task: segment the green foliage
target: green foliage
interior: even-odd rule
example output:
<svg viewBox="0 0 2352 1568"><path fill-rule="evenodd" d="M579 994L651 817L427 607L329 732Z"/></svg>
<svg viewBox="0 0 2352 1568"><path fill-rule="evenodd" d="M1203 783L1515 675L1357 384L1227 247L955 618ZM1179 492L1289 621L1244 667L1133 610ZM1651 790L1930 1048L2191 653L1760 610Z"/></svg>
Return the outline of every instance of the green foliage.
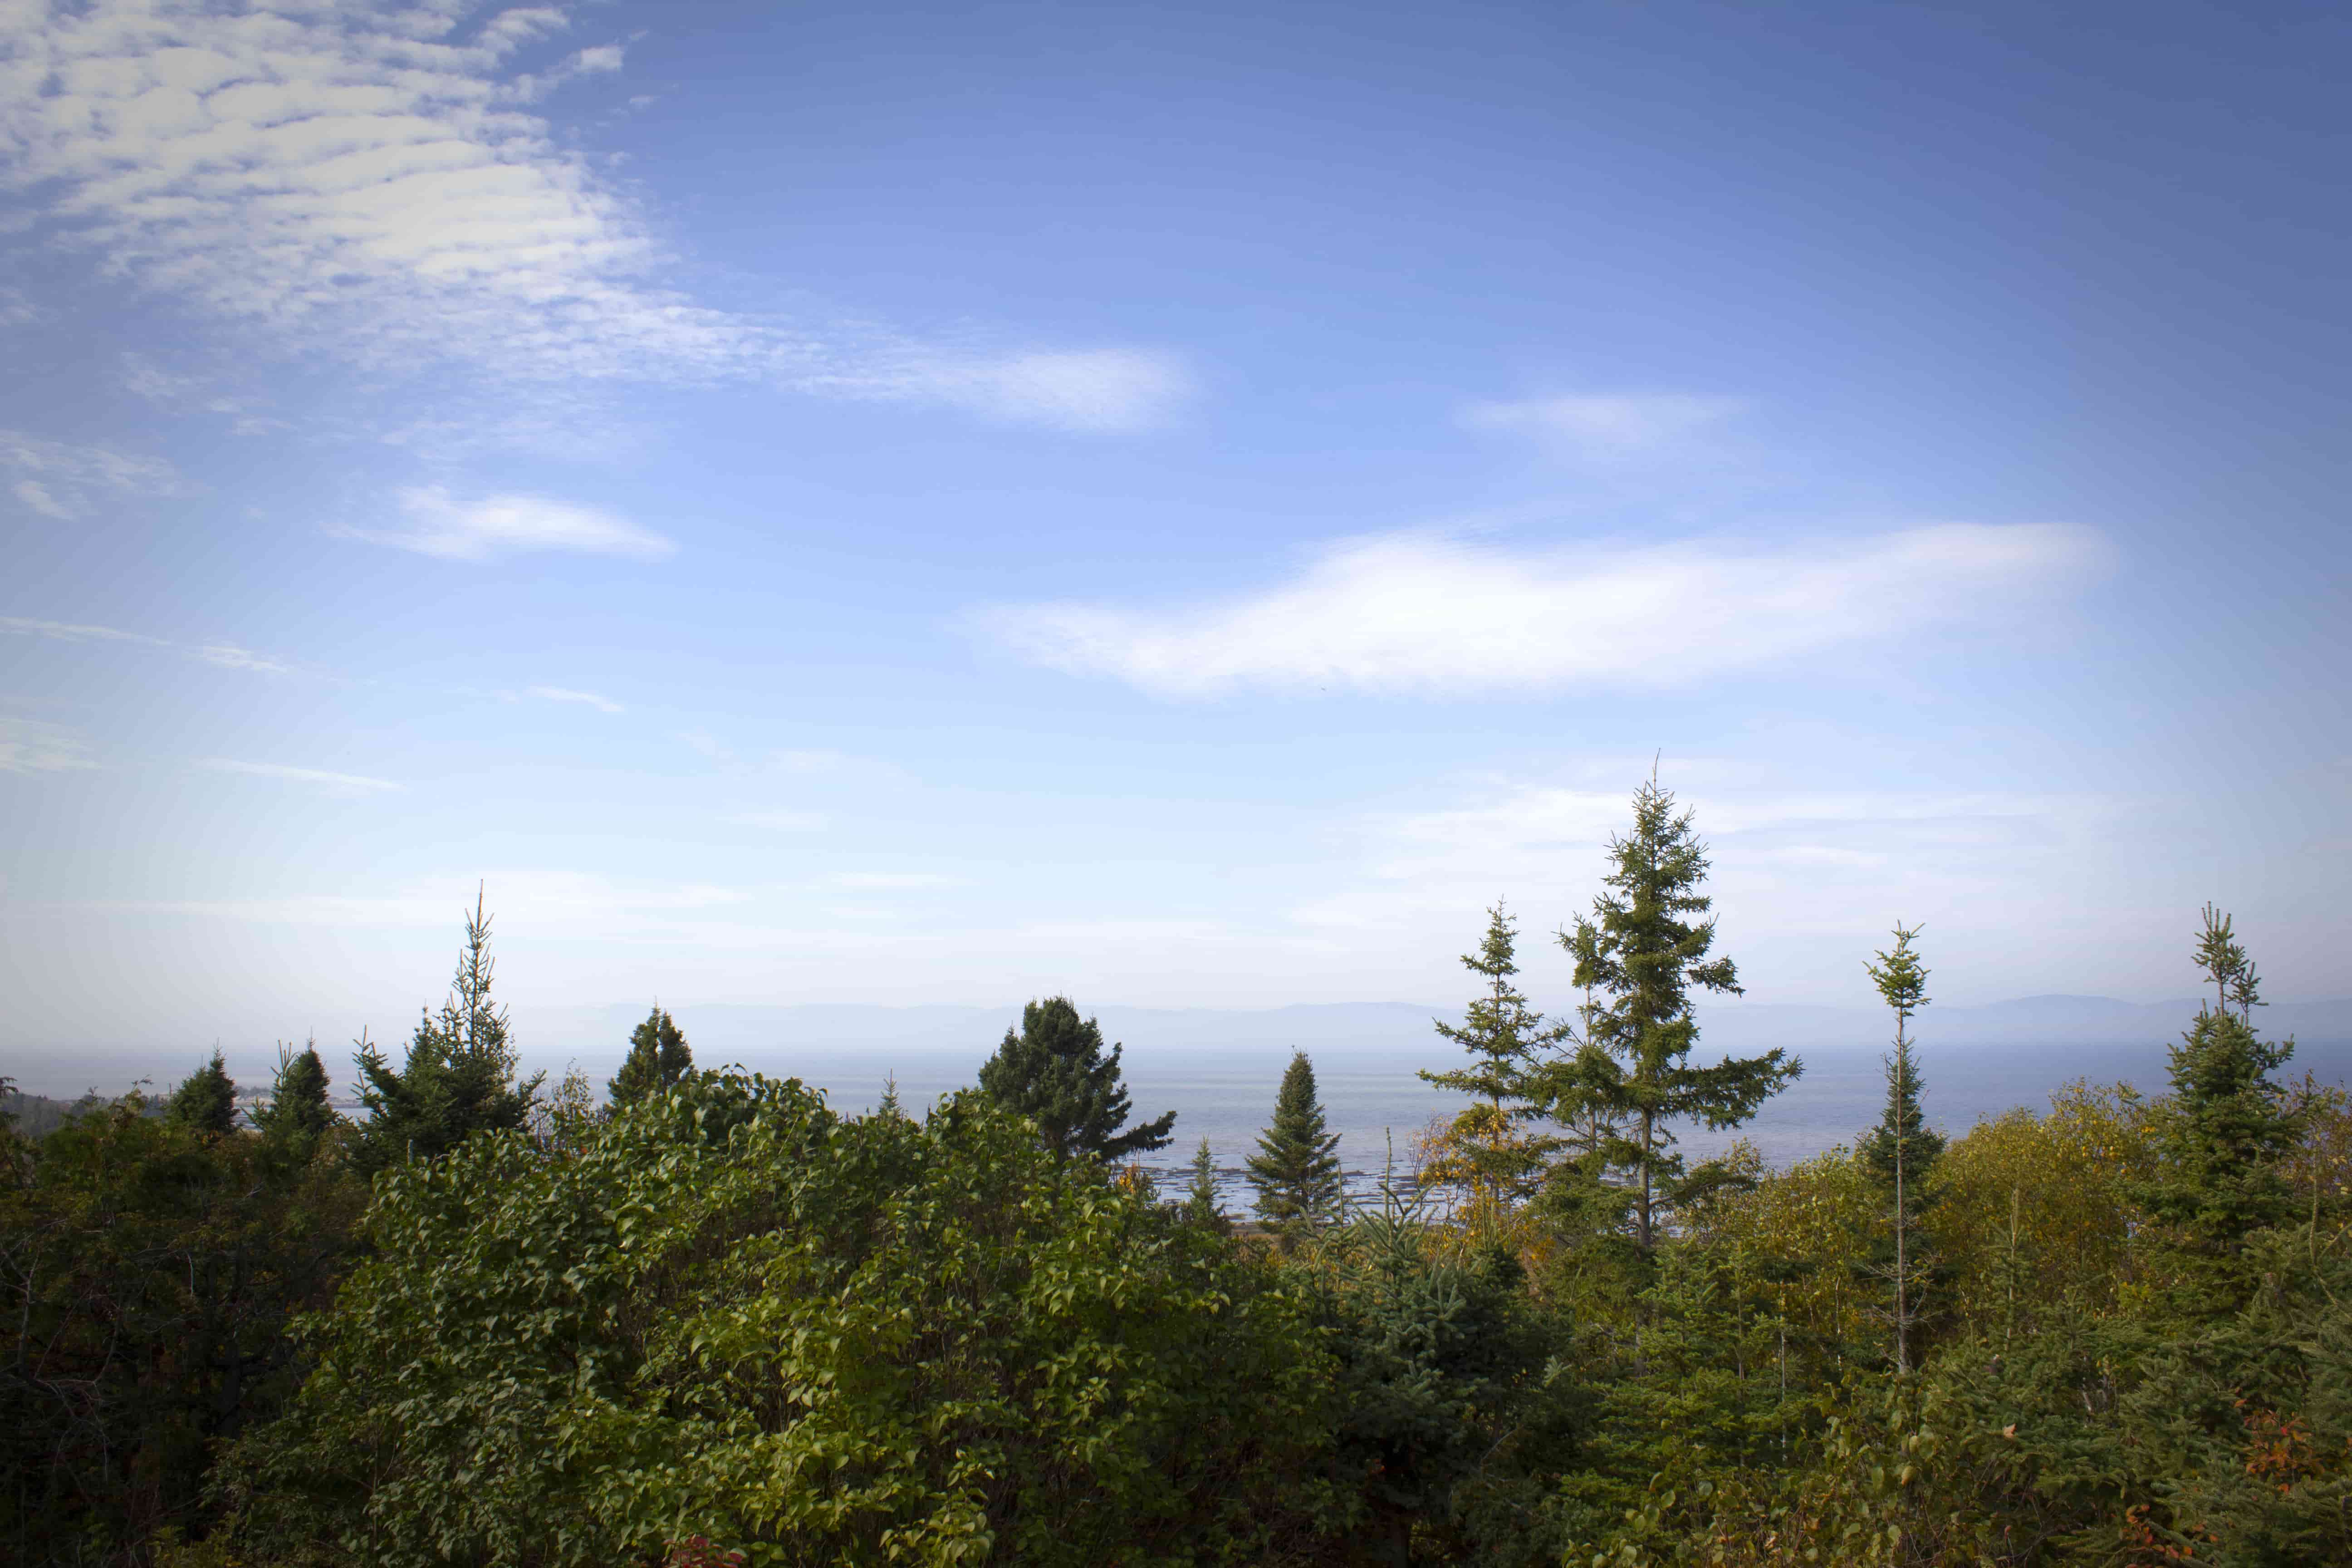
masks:
<svg viewBox="0 0 2352 1568"><path fill-rule="evenodd" d="M1317 1234L1297 1262L1322 1290L1339 1362L1338 1438L1343 1461L1362 1487L1365 1560L1396 1565L1417 1560L1528 1563L1551 1561L1547 1526L1540 1518L1541 1470L1567 1454L1573 1384L1545 1355L1546 1336L1527 1298L1517 1260L1497 1248L1458 1259L1433 1250L1431 1226L1415 1199L1391 1187L1379 1204Z"/></svg>
<svg viewBox="0 0 2352 1568"><path fill-rule="evenodd" d="M330 1079L313 1043L308 1043L299 1055L282 1046L270 1100L251 1113L251 1120L266 1142L299 1163L307 1163L320 1142L341 1121L329 1099Z"/></svg>
<svg viewBox="0 0 2352 1568"><path fill-rule="evenodd" d="M1623 1131L1610 1138L1602 1151L1609 1163L1629 1169L1634 1237L1643 1252L1654 1250L1688 1176L1669 1122L1692 1118L1717 1131L1739 1125L1802 1070L1780 1050L1696 1067L1689 1061L1698 1033L1689 1000L1692 990L1741 994L1733 961L1710 955L1716 935L1710 900L1700 892L1709 863L1688 811L1675 812L1674 796L1652 781L1636 791L1633 831L1611 839L1606 890L1559 940L1575 960L1575 984L1599 998L1586 1008L1585 1034L1598 1050L1579 1064L1587 1078L1581 1092Z"/></svg>
<svg viewBox="0 0 2352 1568"><path fill-rule="evenodd" d="M1896 1371L1909 1372L1917 1331L1927 1316L1925 1296L1935 1271L1923 1220L1935 1201L1929 1177L1945 1147L1945 1140L1927 1126L1920 1101L1922 1084L1907 1025L1915 1013L1929 1004L1925 989L1927 973L1912 944L1920 931L1896 923L1895 948L1877 953L1878 962L1866 966L1875 986L1895 1016L1897 1035L1885 1062L1887 1100L1880 1122L1862 1138L1856 1152L1878 1190L1884 1220L1870 1247L1869 1270L1885 1282L1885 1299L1880 1309L1888 1326Z"/></svg>
<svg viewBox="0 0 2352 1568"><path fill-rule="evenodd" d="M478 896L477 909L466 919L466 937L450 993L438 1013L422 1016L402 1065L396 1070L362 1036L354 1058L362 1081L361 1098L369 1113L353 1159L361 1172L371 1173L409 1158L434 1159L444 1155L478 1131L519 1129L528 1124L543 1074L518 1084L507 1013L491 1000L495 964L488 954L490 922Z"/></svg>
<svg viewBox="0 0 2352 1568"><path fill-rule="evenodd" d="M1572 1034L1570 1025L1547 1023L1516 987L1516 923L1499 903L1491 909L1479 952L1462 956L1462 964L1486 980L1486 993L1472 1001L1460 1026L1437 1021L1437 1033L1461 1046L1473 1060L1470 1066L1442 1072L1419 1071L1423 1080L1479 1100L1456 1114L1434 1179L1462 1183L1494 1202L1523 1201L1540 1184L1547 1162L1560 1145L1559 1139L1529 1134L1527 1125L1545 1116L1559 1046Z"/></svg>
<svg viewBox="0 0 2352 1568"><path fill-rule="evenodd" d="M1018 1033L1009 1027L996 1052L981 1068L978 1086L1013 1111L1034 1121L1049 1147L1066 1156L1088 1156L1110 1162L1167 1146L1176 1113L1172 1111L1121 1131L1131 1107L1120 1074L1121 1046L1113 1044L1106 1057L1101 1029L1094 1019L1083 1019L1067 997L1055 996L1026 1004Z"/></svg>
<svg viewBox="0 0 2352 1568"><path fill-rule="evenodd" d="M2301 1137L2299 1121L2272 1075L2292 1057L2293 1041L2267 1045L2255 1036L2250 1012L2259 1002L2254 968L2224 916L2208 905L2196 958L2217 990L2217 1004L2204 1008L2170 1055L2172 1097L2151 1119L2158 1173L2133 1194L2157 1226L2155 1267L2168 1278L2160 1287L2174 1313L2191 1321L2230 1311L2247 1300L2257 1281L2245 1261L2248 1245L2257 1232L2292 1221L2295 1212L2284 1165Z"/></svg>
<svg viewBox="0 0 2352 1568"><path fill-rule="evenodd" d="M235 1129L237 1117L235 1084L226 1072L223 1055L216 1047L207 1063L181 1083L169 1100L167 1115L172 1121L214 1137L226 1136Z"/></svg>
<svg viewBox="0 0 2352 1568"><path fill-rule="evenodd" d="M608 1100L614 1107L622 1107L679 1083L693 1068L692 1052L671 1016L656 1005L631 1034L629 1052L617 1074L608 1083Z"/></svg>
<svg viewBox="0 0 2352 1568"><path fill-rule="evenodd" d="M1200 1142L1189 1164L1191 1177L1183 1205L1186 1216L1197 1223L1222 1227L1226 1226L1223 1212L1219 1173L1209 1141L1204 1137Z"/></svg>
<svg viewBox="0 0 2352 1568"><path fill-rule="evenodd" d="M1259 1140L1259 1152L1246 1158L1247 1179L1257 1194L1255 1208L1262 1219L1276 1225L1328 1223L1339 1217L1344 1197L1340 1165L1335 1152L1339 1135L1329 1131L1318 1094L1311 1058L1296 1048L1280 1084L1272 1123Z"/></svg>
<svg viewBox="0 0 2352 1568"><path fill-rule="evenodd" d="M212 1518L203 1492L214 1446L269 1417L282 1404L300 1370L285 1329L290 1313L322 1302L347 1248L359 1188L342 1175L331 1139L320 1140L312 1160L293 1162L258 1135L182 1117L155 1117L137 1094L79 1112L35 1143L6 1134L8 1178L0 1191L0 1544L8 1561L26 1565L131 1562L151 1532L166 1525L201 1534Z"/></svg>
<svg viewBox="0 0 2352 1568"><path fill-rule="evenodd" d="M365 1230L373 1253L302 1336L318 1366L288 1421L243 1445L235 1484L255 1549L313 1541L378 1564L646 1563L696 1539L752 1564L1014 1562L1035 1564L1265 1561L1338 1519L1323 1405L1330 1367L1303 1294L1234 1255L1230 1243L1115 1182L1096 1162L1060 1159L987 1095L954 1096L921 1123L893 1114L844 1121L794 1082L699 1079L621 1111L570 1158L551 1161L514 1132L475 1139L439 1163L401 1165L380 1175Z"/></svg>

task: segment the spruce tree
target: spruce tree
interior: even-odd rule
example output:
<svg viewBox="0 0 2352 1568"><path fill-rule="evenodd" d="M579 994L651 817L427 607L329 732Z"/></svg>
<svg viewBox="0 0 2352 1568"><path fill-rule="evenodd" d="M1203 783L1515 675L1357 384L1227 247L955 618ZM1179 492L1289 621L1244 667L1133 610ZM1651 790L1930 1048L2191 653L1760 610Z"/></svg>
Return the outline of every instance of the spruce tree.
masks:
<svg viewBox="0 0 2352 1568"><path fill-rule="evenodd" d="M1255 1210L1270 1224L1329 1222L1339 1217L1344 1192L1339 1162L1335 1153L1339 1135L1328 1131L1309 1056L1296 1048L1279 1087L1272 1125L1259 1141L1259 1152L1246 1160L1247 1179L1258 1194Z"/></svg>
<svg viewBox="0 0 2352 1568"><path fill-rule="evenodd" d="M616 1110L678 1084L693 1068L692 1054L684 1037L670 1015L656 1005L630 1036L630 1050L617 1074L608 1081L608 1100Z"/></svg>
<svg viewBox="0 0 2352 1568"><path fill-rule="evenodd" d="M1601 1079L1591 1089L1609 1096L1605 1117L1621 1129L1607 1147L1610 1163L1628 1170L1635 1241L1644 1254L1654 1253L1686 1171L1669 1123L1687 1118L1719 1131L1742 1124L1801 1070L1801 1064L1777 1048L1760 1056L1694 1066L1689 1058L1698 1035L1689 994L1694 990L1741 994L1732 960L1709 956L1716 934L1709 899L1700 892L1710 862L1687 810L1676 812L1674 796L1652 780L1636 791L1633 832L1611 837L1611 868L1590 917L1559 936L1575 961L1575 983L1595 995L1588 1010L1587 1037L1622 1069L1613 1083Z"/></svg>
<svg viewBox="0 0 2352 1568"><path fill-rule="evenodd" d="M1895 946L1865 967L1880 994L1895 1015L1897 1032L1892 1051L1885 1058L1887 1101L1880 1122L1863 1138L1858 1152L1887 1205L1892 1258L1877 1266L1891 1286L1892 1302L1888 1313L1897 1372L1911 1371L1913 1335L1922 1315L1919 1297L1927 1269L1920 1223L1930 1204L1928 1173L1944 1149L1944 1139L1926 1126L1920 1104L1921 1083L1907 1027L1910 1017L1930 1002L1924 990L1927 973L1911 944L1922 928L1907 928L1896 923Z"/></svg>
<svg viewBox="0 0 2352 1568"><path fill-rule="evenodd" d="M176 1089L168 1105L168 1120L213 1136L225 1136L234 1130L236 1119L236 1085L226 1073L223 1053L215 1047L208 1063L197 1069Z"/></svg>
<svg viewBox="0 0 2352 1568"><path fill-rule="evenodd" d="M1187 1217L1198 1223L1223 1226L1223 1208L1219 1189L1219 1174L1209 1141L1204 1137L1201 1141L1190 1163L1192 1176L1183 1206Z"/></svg>
<svg viewBox="0 0 2352 1568"><path fill-rule="evenodd" d="M2293 1056L2293 1040L2272 1045L2259 1039L2250 1019L2260 1000L2258 977L2227 916L2209 903L2193 958L2217 992L2170 1053L2171 1096L2151 1112L2159 1171L2134 1194L2157 1225L2152 1252L2176 1314L2191 1321L2226 1315L2251 1297L2254 1282L2245 1259L2248 1243L2257 1231L2292 1222L2295 1208L2281 1165L2300 1138L2301 1123L2271 1076Z"/></svg>
<svg viewBox="0 0 2352 1568"><path fill-rule="evenodd" d="M298 1161L306 1158L338 1119L329 1100L330 1079L313 1040L299 1054L281 1045L274 1086L268 1103L251 1113L253 1121L268 1141L296 1154Z"/></svg>
<svg viewBox="0 0 2352 1568"><path fill-rule="evenodd" d="M1463 964L1486 981L1486 993L1471 1001L1462 1025L1435 1022L1436 1032L1460 1045L1472 1058L1472 1066L1444 1072L1419 1071L1418 1077L1438 1087L1474 1096L1479 1101L1461 1110L1454 1121L1444 1173L1466 1181L1475 1191L1497 1203L1525 1199L1539 1183L1546 1160L1561 1144L1559 1139L1528 1133L1525 1125L1543 1115L1549 1075L1558 1071L1557 1049L1573 1032L1568 1024L1549 1025L1514 985L1516 924L1500 903L1493 906L1479 952L1462 956Z"/></svg>
<svg viewBox="0 0 2352 1568"><path fill-rule="evenodd" d="M354 1158L362 1171L372 1173L412 1155L435 1159L478 1131L519 1129L528 1124L544 1073L518 1083L507 1012L493 1002L494 961L489 956L490 922L478 892L477 907L466 921L466 936L451 990L438 1014L424 1013L397 1070L362 1034L354 1058L362 1079L361 1100L370 1114Z"/></svg>
<svg viewBox="0 0 2352 1568"><path fill-rule="evenodd" d="M1073 1003L1060 995L1027 1003L1018 1032L1009 1027L997 1051L980 1069L979 1087L1011 1110L1035 1121L1047 1145L1061 1154L1111 1161L1167 1146L1176 1115L1172 1111L1121 1131L1131 1108L1120 1072L1121 1045L1113 1044L1106 1056L1102 1033L1096 1019L1082 1019Z"/></svg>

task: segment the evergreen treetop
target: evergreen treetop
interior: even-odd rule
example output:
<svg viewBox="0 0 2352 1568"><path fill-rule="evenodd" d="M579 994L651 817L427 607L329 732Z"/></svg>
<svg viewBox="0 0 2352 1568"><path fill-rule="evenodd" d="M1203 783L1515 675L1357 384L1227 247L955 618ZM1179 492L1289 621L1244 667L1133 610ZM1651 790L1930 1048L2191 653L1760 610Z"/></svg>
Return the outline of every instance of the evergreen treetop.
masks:
<svg viewBox="0 0 2352 1568"><path fill-rule="evenodd" d="M329 1100L330 1079L313 1042L308 1042L299 1054L281 1045L273 1091L268 1103L252 1112L252 1120L266 1139L306 1155L339 1120Z"/></svg>
<svg viewBox="0 0 2352 1568"><path fill-rule="evenodd" d="M226 1070L224 1054L215 1047L208 1062L188 1077L175 1090L169 1103L167 1113L169 1120L214 1136L224 1136L235 1130L237 1112L235 1084Z"/></svg>
<svg viewBox="0 0 2352 1568"><path fill-rule="evenodd" d="M693 1069L693 1056L684 1036L669 1014L656 1005L631 1034L629 1052L617 1074L608 1081L608 1099L614 1108L625 1106L677 1085Z"/></svg>
<svg viewBox="0 0 2352 1568"><path fill-rule="evenodd" d="M2251 1009L2261 1005L2255 971L2228 917L2208 904L2195 958L2217 993L2169 1054L2172 1097L2152 1115L2159 1172L2134 1194L2159 1227L2158 1254L2175 1311L2192 1321L2229 1313L2245 1303L2254 1284L2243 1259L2256 1232L2292 1222L2295 1208L2282 1166L2302 1136L2300 1119L2271 1076L2292 1057L2294 1042L2263 1043L2251 1025Z"/></svg>
<svg viewBox="0 0 2352 1568"><path fill-rule="evenodd" d="M1435 1020L1436 1032L1461 1046L1473 1060L1469 1066L1444 1072L1419 1071L1422 1080L1481 1100L1458 1113L1453 1125L1444 1173L1499 1199L1523 1197L1538 1184L1546 1159L1561 1142L1556 1138L1529 1135L1524 1124L1545 1114L1559 1047L1574 1032L1568 1023L1549 1024L1516 987L1516 922L1499 902L1492 908L1479 952L1461 957L1462 964L1486 981L1486 993L1471 1001L1460 1026Z"/></svg>
<svg viewBox="0 0 2352 1568"><path fill-rule="evenodd" d="M362 1171L373 1173L413 1154L429 1159L444 1154L478 1131L525 1127L545 1074L516 1081L517 1057L510 1041L508 1014L493 1001L494 962L489 955L490 922L478 892L477 907L466 920L466 936L451 989L438 1014L423 1012L401 1067L395 1069L362 1034L353 1058L362 1080L361 1098L369 1114L355 1157Z"/></svg>
<svg viewBox="0 0 2352 1568"><path fill-rule="evenodd" d="M1698 1067L1688 1061L1698 1034L1690 999L1693 990L1741 994L1733 961L1711 955L1716 934L1710 899L1700 891L1710 863L1688 810L1676 811L1675 797L1652 779L1636 790L1633 831L1611 837L1603 893L1559 940L1575 960L1575 983L1594 995L1586 1011L1586 1037L1623 1068L1613 1083L1596 1074L1586 1092L1610 1094L1606 1118L1622 1129L1610 1143L1610 1163L1628 1169L1636 1240L1645 1253L1654 1249L1685 1169L1668 1122L1689 1118L1718 1130L1739 1125L1802 1070L1782 1049Z"/></svg>
<svg viewBox="0 0 2352 1568"><path fill-rule="evenodd" d="M1344 1194L1340 1166L1335 1152L1339 1135L1328 1131L1309 1056L1296 1048L1280 1084L1272 1124L1259 1141L1259 1152L1246 1159L1247 1178L1258 1194L1255 1210L1268 1223L1325 1223L1340 1217Z"/></svg>
<svg viewBox="0 0 2352 1568"><path fill-rule="evenodd" d="M1219 1187L1219 1174L1209 1141L1204 1137L1200 1142L1190 1163L1191 1177L1183 1206L1187 1217L1198 1223L1221 1226L1224 1224Z"/></svg>
<svg viewBox="0 0 2352 1568"><path fill-rule="evenodd" d="M1858 1152L1878 1183L1890 1192L1897 1185L1898 1170L1903 1184L1913 1191L1912 1202L1924 1202L1924 1177L1945 1146L1945 1139L1927 1127L1919 1099L1923 1086L1907 1028L1910 1017L1929 1004L1924 987L1927 974L1911 944L1922 928L1906 928L1897 923L1894 949L1878 952L1876 963L1865 965L1874 984L1896 1017L1897 1035L1885 1062L1889 1101L1879 1123L1863 1139Z"/></svg>
<svg viewBox="0 0 2352 1568"><path fill-rule="evenodd" d="M1047 1144L1064 1156L1084 1156L1110 1161L1164 1147L1171 1141L1172 1111L1121 1131L1131 1108L1119 1068L1123 1046L1113 1043L1106 1055L1098 1022L1082 1017L1069 998L1056 995L1025 1004L1019 1031L1009 1027L997 1050L979 1072L979 1087L1011 1110L1035 1121Z"/></svg>
<svg viewBox="0 0 2352 1568"><path fill-rule="evenodd" d="M1912 944L1921 929L1895 924L1894 949L1879 952L1865 969L1896 1019L1896 1037L1885 1059L1886 1101L1880 1122L1861 1139L1858 1155L1886 1205L1887 1229L1873 1238L1864 1269L1886 1281L1889 1303L1879 1312L1891 1328L1895 1369L1910 1372L1928 1268L1921 1220L1932 1203L1928 1173L1945 1148L1945 1139L1927 1127L1920 1101L1922 1085L1907 1028L1910 1018L1929 1002L1924 986L1928 974Z"/></svg>

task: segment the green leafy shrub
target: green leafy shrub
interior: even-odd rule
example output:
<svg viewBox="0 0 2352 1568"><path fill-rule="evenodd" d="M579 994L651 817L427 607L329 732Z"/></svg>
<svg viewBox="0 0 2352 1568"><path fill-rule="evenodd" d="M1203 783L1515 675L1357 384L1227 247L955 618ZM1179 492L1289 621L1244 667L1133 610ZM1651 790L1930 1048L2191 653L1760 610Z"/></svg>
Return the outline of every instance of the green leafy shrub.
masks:
<svg viewBox="0 0 2352 1568"><path fill-rule="evenodd" d="M749 1563L1171 1563L1275 1560L1331 1521L1325 1411L1331 1374L1305 1302L1215 1234L1044 1146L1030 1127L980 1093L946 1100L922 1123L897 1114L844 1121L794 1081L702 1078L626 1109L558 1159L513 1132L478 1136L442 1160L386 1170L364 1228L377 1253L303 1331L317 1368L289 1420L245 1446L234 1484L257 1548L327 1544L374 1563L656 1563L682 1551Z"/></svg>

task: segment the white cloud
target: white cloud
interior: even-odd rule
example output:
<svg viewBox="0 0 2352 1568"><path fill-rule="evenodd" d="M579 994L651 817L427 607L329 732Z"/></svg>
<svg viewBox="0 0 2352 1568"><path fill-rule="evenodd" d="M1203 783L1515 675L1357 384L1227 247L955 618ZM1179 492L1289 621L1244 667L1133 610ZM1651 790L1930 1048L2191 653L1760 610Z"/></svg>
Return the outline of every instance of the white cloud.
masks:
<svg viewBox="0 0 2352 1568"><path fill-rule="evenodd" d="M529 689L528 695L545 700L589 706L607 714L616 714L625 710L621 705L614 702L596 693L561 688L540 686Z"/></svg>
<svg viewBox="0 0 2352 1568"><path fill-rule="evenodd" d="M56 521L68 521L84 514L102 492L154 496L173 494L181 488L175 469L161 459L127 454L104 446L67 444L13 430L0 430L0 467L17 476L9 489L26 509Z"/></svg>
<svg viewBox="0 0 2352 1568"><path fill-rule="evenodd" d="M88 747L77 732L63 727L28 720L0 718L0 772L20 773L52 773L94 769L98 764L88 756Z"/></svg>
<svg viewBox="0 0 2352 1568"><path fill-rule="evenodd" d="M1475 403L1462 410L1461 422L1471 428L1502 430L1528 435L1590 458L1622 458L1654 455L1685 446L1691 437L1730 418L1746 405L1738 399L1680 395L1570 395L1519 401Z"/></svg>
<svg viewBox="0 0 2352 1568"><path fill-rule="evenodd" d="M1078 430L1129 429L1157 423L1189 395L1192 379L1178 363L1162 354L1115 350L1025 353L993 361L923 363L909 373L909 386L935 388L940 395L984 413L1004 414Z"/></svg>
<svg viewBox="0 0 2352 1568"><path fill-rule="evenodd" d="M22 617L0 616L0 635L26 636L69 643L116 642L164 649L217 668L268 673L289 673L289 667L226 641L188 646L156 637L99 625L65 623Z"/></svg>
<svg viewBox="0 0 2352 1568"><path fill-rule="evenodd" d="M404 786L394 781L303 767L220 759L206 759L196 764L205 770L315 785L330 795L355 797L401 790Z"/></svg>
<svg viewBox="0 0 2352 1568"><path fill-rule="evenodd" d="M499 495L468 502L458 502L439 487L422 487L400 491L399 501L409 525L396 530L337 529L345 534L446 560L480 561L523 552L557 552L619 556L645 560L664 558L676 551L672 540L608 512L533 495Z"/></svg>
<svg viewBox="0 0 2352 1568"><path fill-rule="evenodd" d="M636 202L532 108L561 83L622 68L623 46L597 43L528 70L579 7L554 4L491 13L474 0L263 0L232 8L205 0L15 1L0 7L0 186L46 196L48 237L97 254L110 271L305 353L324 351L378 372L458 362L554 395L585 382L750 380L838 395L978 405L994 414L1081 428L1130 425L1154 418L1186 383L1181 368L1145 351L972 351L838 323L797 323L715 309L653 279L670 259Z"/></svg>
<svg viewBox="0 0 2352 1568"><path fill-rule="evenodd" d="M1160 695L1194 698L1244 686L1440 695L1512 692L1580 686L1673 687L1934 625L2000 615L2019 601L2079 578L2099 555L2095 535L2064 526L1937 524L1853 540L1759 547L1700 542L1637 551L1507 550L1424 535L1386 535L1337 545L1289 584L1227 603L1160 612L1079 603L1009 606L982 614L980 624L1016 652L1048 667L1115 678Z"/></svg>
<svg viewBox="0 0 2352 1568"><path fill-rule="evenodd" d="M231 644L215 643L186 649L190 657L218 668L268 673L287 673L289 667Z"/></svg>

